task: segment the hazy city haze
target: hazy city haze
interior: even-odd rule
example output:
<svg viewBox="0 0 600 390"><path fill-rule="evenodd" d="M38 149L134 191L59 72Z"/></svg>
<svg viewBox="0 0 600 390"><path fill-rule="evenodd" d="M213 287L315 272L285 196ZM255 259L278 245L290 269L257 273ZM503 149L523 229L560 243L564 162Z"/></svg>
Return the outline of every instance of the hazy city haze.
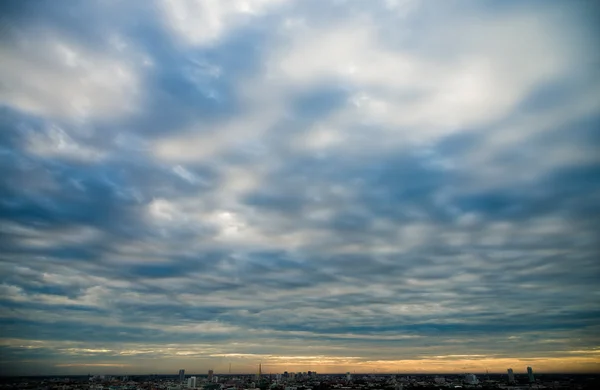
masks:
<svg viewBox="0 0 600 390"><path fill-rule="evenodd" d="M11 1L0 4L0 374L37 374L198 373L255 372L260 362L263 372L508 372L524 375L529 365L537 372L600 372L600 141L599 4L593 1L162 0Z"/></svg>

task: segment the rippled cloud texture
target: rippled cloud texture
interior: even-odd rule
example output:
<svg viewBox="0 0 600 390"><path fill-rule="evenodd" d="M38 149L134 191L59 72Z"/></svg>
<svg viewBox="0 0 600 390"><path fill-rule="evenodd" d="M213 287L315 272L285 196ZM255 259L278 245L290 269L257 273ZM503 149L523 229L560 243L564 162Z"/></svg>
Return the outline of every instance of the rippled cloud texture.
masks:
<svg viewBox="0 0 600 390"><path fill-rule="evenodd" d="M0 27L0 350L2 373L163 373L215 371L254 372L259 360L266 372L313 370L320 372L404 372L523 371L528 364L538 371L600 371L600 152L600 53L597 48L599 8L595 1L545 1L171 0L159 1L101 0L61 1L3 1Z"/></svg>

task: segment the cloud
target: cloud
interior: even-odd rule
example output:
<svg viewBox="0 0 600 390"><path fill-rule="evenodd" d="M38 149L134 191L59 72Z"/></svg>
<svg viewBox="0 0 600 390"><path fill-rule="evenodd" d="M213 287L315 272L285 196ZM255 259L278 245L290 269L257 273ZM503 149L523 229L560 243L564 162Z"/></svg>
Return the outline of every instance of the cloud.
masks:
<svg viewBox="0 0 600 390"><path fill-rule="evenodd" d="M258 17L265 11L284 2L280 0L237 0L225 3L211 0L206 1L188 0L181 2L169 0L160 1L160 7L164 10L165 18L165 23L182 41L192 45L209 45L217 43L225 35L233 29L250 24L252 20Z"/></svg>
<svg viewBox="0 0 600 390"><path fill-rule="evenodd" d="M32 28L14 31L11 38L3 44L0 53L5 59L0 70L3 75L3 86L0 98L3 104L30 113L51 118L78 118L83 121L89 118L102 118L106 120L132 112L136 109L139 98L140 80L131 61L118 59L114 53L97 53L83 46L68 36L61 36L57 31ZM26 74L27 78L19 76Z"/></svg>
<svg viewBox="0 0 600 390"><path fill-rule="evenodd" d="M231 361L239 372L251 372L258 361L276 371L431 371L496 370L533 364L536 370L594 371L598 369L599 313L597 305L599 172L597 128L600 112L590 5L491 4L421 3L410 1L365 2L349 1L311 1L155 2L91 2L70 6L24 4L7 10L9 37L0 46L3 55L0 121L0 344L2 373L174 372L183 367L226 369Z"/></svg>
<svg viewBox="0 0 600 390"><path fill-rule="evenodd" d="M28 148L31 153L46 157L50 157L80 160L95 160L103 158L103 153L88 147L79 145L62 129L56 126L52 126L44 133L37 133L33 132L29 138L28 143Z"/></svg>

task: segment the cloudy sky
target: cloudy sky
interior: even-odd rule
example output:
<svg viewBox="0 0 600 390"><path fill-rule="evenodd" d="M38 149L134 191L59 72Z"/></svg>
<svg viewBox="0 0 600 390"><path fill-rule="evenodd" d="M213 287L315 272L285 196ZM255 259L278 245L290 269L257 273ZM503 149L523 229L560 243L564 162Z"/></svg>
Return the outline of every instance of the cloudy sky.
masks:
<svg viewBox="0 0 600 390"><path fill-rule="evenodd" d="M537 371L600 371L600 152L600 52L597 45L600 8L595 1L156 0L18 1L2 2L0 33L0 369L1 374L126 373L226 372L254 372L261 361L265 372L316 370L320 372L503 372L509 366L522 373L529 364Z"/></svg>

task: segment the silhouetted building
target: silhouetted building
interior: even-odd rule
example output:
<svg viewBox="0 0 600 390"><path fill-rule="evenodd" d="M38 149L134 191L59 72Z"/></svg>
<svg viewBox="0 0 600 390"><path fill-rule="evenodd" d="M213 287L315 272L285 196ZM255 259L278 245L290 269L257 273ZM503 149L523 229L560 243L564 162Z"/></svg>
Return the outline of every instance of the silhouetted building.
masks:
<svg viewBox="0 0 600 390"><path fill-rule="evenodd" d="M213 380L214 371L212 370L208 370L208 381L210 382L214 381Z"/></svg>
<svg viewBox="0 0 600 390"><path fill-rule="evenodd" d="M533 382L535 381L532 368L531 367L527 367L527 371L529 382Z"/></svg>
<svg viewBox="0 0 600 390"><path fill-rule="evenodd" d="M181 384L184 381L185 377L185 371L184 369L180 369L179 372L179 380Z"/></svg>
<svg viewBox="0 0 600 390"><path fill-rule="evenodd" d="M508 381L509 383L513 383L515 382L513 369L511 368L510 367L507 371L508 375Z"/></svg>

